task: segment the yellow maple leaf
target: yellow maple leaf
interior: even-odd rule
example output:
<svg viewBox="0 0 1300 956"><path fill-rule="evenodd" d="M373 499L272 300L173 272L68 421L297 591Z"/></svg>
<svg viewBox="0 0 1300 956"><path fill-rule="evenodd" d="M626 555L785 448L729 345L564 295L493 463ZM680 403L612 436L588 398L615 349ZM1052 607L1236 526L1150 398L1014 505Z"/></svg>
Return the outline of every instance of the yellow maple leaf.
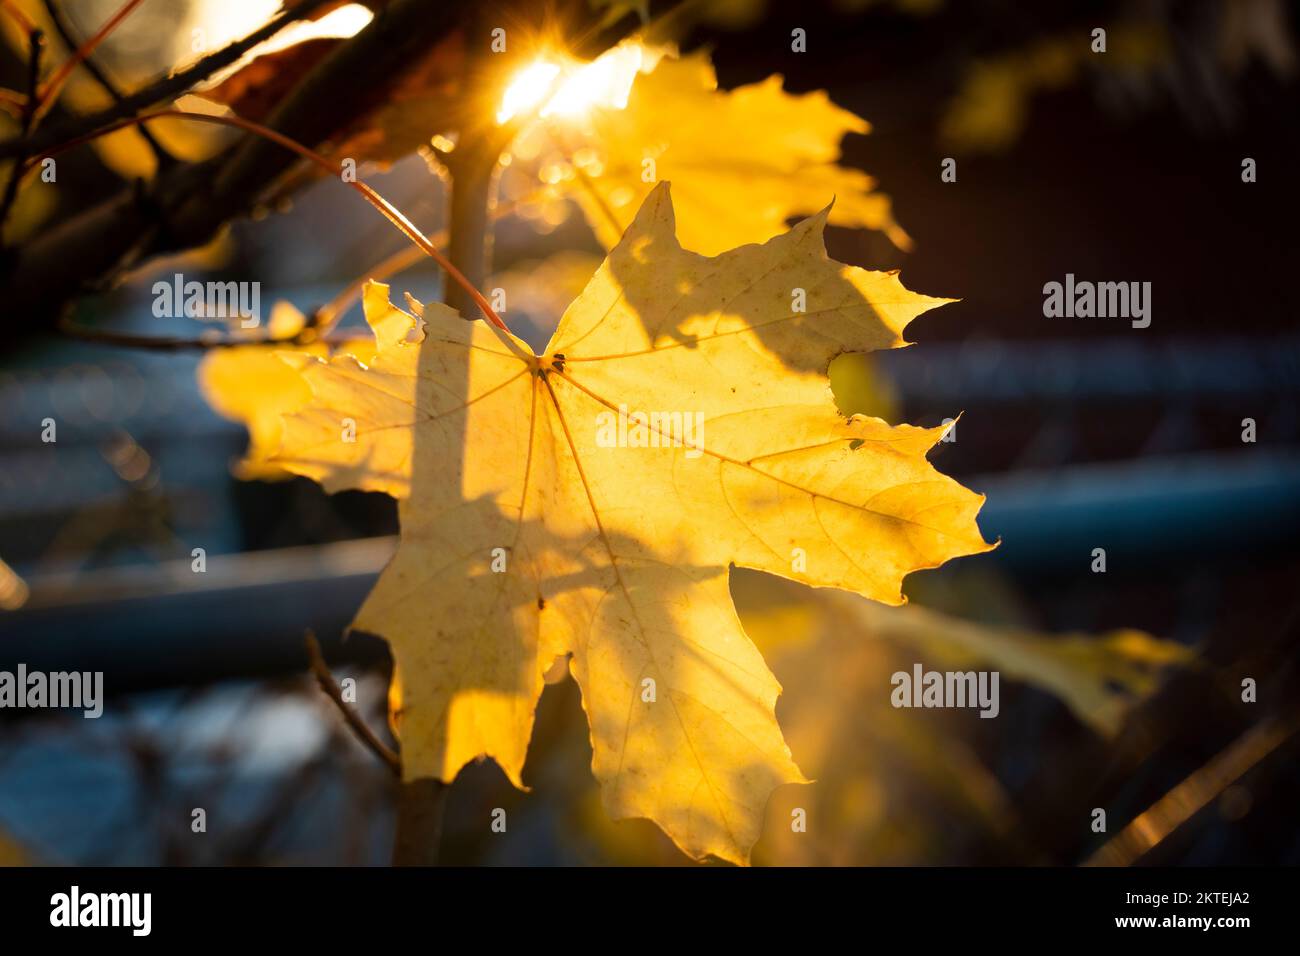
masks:
<svg viewBox="0 0 1300 956"><path fill-rule="evenodd" d="M269 345L252 344L210 351L205 355L197 370L197 380L204 398L216 412L226 418L243 423L249 431L249 446L243 459L232 467L233 472L242 479L276 479L290 476L282 469L268 464L267 459L279 449L281 434L281 415L310 401L310 390L297 372L278 358L276 348ZM305 317L287 302L275 303L269 325L283 335L294 335L305 326ZM326 356L329 349L322 343L301 347L307 354Z"/></svg>
<svg viewBox="0 0 1300 956"><path fill-rule="evenodd" d="M876 181L861 171L839 165L841 140L846 133L867 133L868 122L834 104L823 90L795 96L784 91L781 76L722 92L707 53L699 52L678 59L664 55L651 72L636 76L625 108L592 108L583 123L562 115L540 121L526 136L549 138L551 146L574 157L556 185L578 203L604 247L612 248L658 181L673 181L680 241L687 249L711 256L749 242L762 242L784 231L790 218L812 214L834 200L831 225L881 230L903 250L912 245L906 233L893 221L889 197L873 191Z"/></svg>
<svg viewBox="0 0 1300 956"><path fill-rule="evenodd" d="M1102 736L1116 737L1132 706L1154 693L1161 679L1174 668L1191 664L1196 656L1189 647L1134 629L1117 629L1100 634L1039 632L1025 627L995 626L912 604L904 608L885 607L839 591L811 592L748 573L732 584L742 618L755 641L768 657L785 654L788 645L802 645L793 655L801 657L809 676L803 687L812 686L817 659L843 656L845 642L880 639L925 654L924 660L946 669L965 669L992 664L1005 679L1029 683L1059 698L1080 721ZM809 653L808 646L820 642L828 647Z"/></svg>
<svg viewBox="0 0 1300 956"><path fill-rule="evenodd" d="M1000 628L958 619L929 610L909 606L904 613L864 602L840 601L841 612L862 631L919 648L957 670L982 662L993 663L1007 679L1029 682L1058 696L1079 719L1103 736L1115 737L1133 703L1153 693L1166 669L1190 663L1194 656L1188 648L1135 629L1124 628L1097 635L1081 633L1046 634L1022 628ZM826 603L834 606L839 596Z"/></svg>
<svg viewBox="0 0 1300 956"><path fill-rule="evenodd" d="M249 445L242 459L232 466L233 474L244 480L277 480L292 476L269 460L279 449L282 435L282 416L299 408L311 399L311 391L294 366L282 357L293 353L322 358L334 354L348 353L364 363L374 355L374 338L358 338L337 344L333 350L323 342L295 345L249 344L209 351L200 363L196 375L201 393L214 411L226 418L244 424L249 433ZM306 327L306 317L287 301L274 304L267 331L272 339L290 339Z"/></svg>
<svg viewBox="0 0 1300 956"><path fill-rule="evenodd" d="M829 209L769 241L706 258L680 247L666 183L652 193L625 235L567 311L540 357L519 339L431 304L410 315L389 304L386 286L370 284L363 302L377 341L374 359L294 357L313 393L312 402L286 418L278 465L321 481L326 488L384 490L401 499L399 548L356 618L355 627L382 635L392 646L400 682L398 725L405 777L451 779L469 760L491 755L518 787L545 672L566 657L589 717L594 771L611 817L650 817L689 855L746 863L773 788L802 780L773 713L780 687L740 625L727 586L732 563L897 604L905 574L988 549L974 521L983 499L935 471L925 457L944 432L837 414L825 372L836 353L902 346L902 330L914 316L946 301L909 292L893 273L871 272L829 261L821 238Z"/></svg>

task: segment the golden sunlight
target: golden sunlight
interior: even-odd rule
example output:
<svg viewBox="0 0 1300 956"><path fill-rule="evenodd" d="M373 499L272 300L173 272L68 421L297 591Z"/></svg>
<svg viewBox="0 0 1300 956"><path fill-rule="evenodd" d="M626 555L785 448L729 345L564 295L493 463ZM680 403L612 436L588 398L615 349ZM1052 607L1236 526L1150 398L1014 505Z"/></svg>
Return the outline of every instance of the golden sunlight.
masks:
<svg viewBox="0 0 1300 956"><path fill-rule="evenodd" d="M200 0L192 6L182 29L177 32L177 54L180 58L193 57L224 46L245 36L274 16L282 5L280 0L243 0L237 5L225 0ZM236 64L214 77L215 82L229 75L256 58L308 40L320 38L345 38L355 35L373 19L373 12L361 3L347 3L316 19L294 22L249 52Z"/></svg>
<svg viewBox="0 0 1300 956"><path fill-rule="evenodd" d="M368 25L374 16L371 10L359 3L350 3L334 9L315 20L295 22L252 52L256 55L262 55L312 39L323 38L348 38L358 33Z"/></svg>
<svg viewBox="0 0 1300 956"><path fill-rule="evenodd" d="M521 69L507 88L497 114L498 123L504 123L525 112L534 111L541 117L555 116L576 117L595 107L622 109L626 107L632 84L637 74L651 71L664 53L663 49L647 47L635 41L627 41L609 50L593 61L584 62L567 58L560 62L541 58Z"/></svg>
<svg viewBox="0 0 1300 956"><path fill-rule="evenodd" d="M497 117L498 123L504 123L520 113L536 108L549 93L556 78L561 72L561 67L552 63L540 60L521 69L505 91Z"/></svg>

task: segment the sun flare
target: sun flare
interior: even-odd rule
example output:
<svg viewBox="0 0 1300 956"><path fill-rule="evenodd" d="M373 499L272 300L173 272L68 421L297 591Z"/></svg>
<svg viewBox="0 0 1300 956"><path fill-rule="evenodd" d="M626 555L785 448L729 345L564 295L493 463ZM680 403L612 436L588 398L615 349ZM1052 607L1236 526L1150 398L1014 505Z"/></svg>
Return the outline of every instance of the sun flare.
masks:
<svg viewBox="0 0 1300 956"><path fill-rule="evenodd" d="M632 84L638 74L651 71L664 53L636 42L625 42L609 50L593 61L585 62L566 57L540 57L519 71L504 93L497 117L498 123L505 123L522 114L535 111L542 118L553 116L577 117L596 107L619 109L626 108Z"/></svg>

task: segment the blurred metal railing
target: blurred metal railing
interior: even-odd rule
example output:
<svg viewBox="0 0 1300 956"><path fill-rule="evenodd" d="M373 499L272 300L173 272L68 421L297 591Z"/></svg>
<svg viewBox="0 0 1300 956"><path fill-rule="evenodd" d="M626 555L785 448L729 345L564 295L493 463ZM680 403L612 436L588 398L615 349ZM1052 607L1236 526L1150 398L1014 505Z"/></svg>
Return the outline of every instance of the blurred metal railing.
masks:
<svg viewBox="0 0 1300 956"><path fill-rule="evenodd" d="M37 576L28 581L31 593L23 609L0 613L0 670L22 662L38 670L103 670L108 689L116 692L303 671L306 665L302 637L307 626L320 635L330 660L379 661L387 653L380 643L361 634L339 639L395 546L395 538L385 537L271 551L207 555L207 571L195 573L189 561ZM989 496L980 523L987 537L1002 537L1001 548L973 560L995 562L1022 577L1088 574L1092 548L1102 546L1132 565L1158 559L1163 571L1235 563L1300 540L1300 453L1257 453L1249 455L1208 455L1082 466L972 478L968 485Z"/></svg>

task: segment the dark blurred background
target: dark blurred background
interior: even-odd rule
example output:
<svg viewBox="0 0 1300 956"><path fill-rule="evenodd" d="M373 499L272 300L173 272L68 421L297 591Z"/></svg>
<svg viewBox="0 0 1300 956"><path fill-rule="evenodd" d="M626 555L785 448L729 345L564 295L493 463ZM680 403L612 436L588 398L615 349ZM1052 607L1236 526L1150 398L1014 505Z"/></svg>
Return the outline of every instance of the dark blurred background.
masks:
<svg viewBox="0 0 1300 956"><path fill-rule="evenodd" d="M932 425L962 412L956 442L940 444L935 465L989 497L980 525L1000 549L909 580L913 600L964 618L1069 633L1138 628L1196 649L1199 658L1131 711L1115 739L1099 738L1052 695L1026 685L1005 686L1002 719L945 726L991 798L944 797L912 744L860 729L840 743L876 758L841 799L882 808L850 854L789 857L760 843L760 861L842 863L1079 863L1106 845L1086 824L1091 807L1108 807L1112 834L1181 783L1210 796L1207 806L1140 858L1143 863L1300 863L1296 739L1244 750L1244 768L1226 784L1203 770L1253 726L1295 720L1300 602L1300 334L1294 304L1300 144L1296 6L1276 0L1104 2L818 2L710 4L683 46L711 46L723 87L783 74L789 91L823 89L874 127L844 142L845 162L875 176L916 248L903 254L878 233L830 230L830 255L858 266L900 269L909 289L962 300L922 317L907 331L915 347L873 357L871 372L894 398L893 420ZM195 386L196 355L146 353L41 337L0 358L0 668L103 670L114 703L102 718L0 712L0 826L33 860L78 863L385 863L391 843L393 782L355 742L306 675L303 628L316 630L338 675L359 677L359 704L375 727L383 726L388 659L381 641L342 633L392 547L396 507L384 495L327 494L307 480L238 482L229 470L247 443L243 429L211 412ZM451 792L444 858L453 863L686 862L648 823L604 824L587 767L585 728L572 683L547 688L529 765L530 794L515 793L492 764L468 768ZM260 277L264 296L318 307L402 240L337 183L319 183L298 196L290 210L236 226L211 254L227 278ZM1044 318L1042 285L1070 273L1082 280L1151 282L1152 325L1136 330L1123 319ZM236 8L176 2L105 48L105 63L144 75L170 61L173 38ZM498 232L497 266L506 270L564 248L600 253L577 214L547 235L512 219ZM417 156L370 181L428 231L441 226L441 185ZM153 332L145 279L81 304L83 316ZM437 274L418 266L394 283L424 300L438 297ZM81 36L93 30L115 4L66 4ZM488 807L509 809L512 839L498 841L479 824ZM121 181L106 172L77 178L60 210L86 200L74 192ZM191 808L206 808L210 832L197 841L189 829ZM40 420L58 417L58 444L40 443ZM1090 54L1089 31L1107 28L1109 52ZM193 547L207 549L208 574L189 574ZM9 49L0 85L11 86L21 63ZM807 30L808 53L790 53L791 28ZM1259 703L1240 702L1243 677L1258 681ZM1090 572L1094 547L1107 549L1107 573ZM957 159L957 182L940 181L943 158ZM1243 158L1255 159L1259 181L1242 183ZM1242 442L1245 418L1255 420L1257 441ZM260 22L253 3L238 35Z"/></svg>

